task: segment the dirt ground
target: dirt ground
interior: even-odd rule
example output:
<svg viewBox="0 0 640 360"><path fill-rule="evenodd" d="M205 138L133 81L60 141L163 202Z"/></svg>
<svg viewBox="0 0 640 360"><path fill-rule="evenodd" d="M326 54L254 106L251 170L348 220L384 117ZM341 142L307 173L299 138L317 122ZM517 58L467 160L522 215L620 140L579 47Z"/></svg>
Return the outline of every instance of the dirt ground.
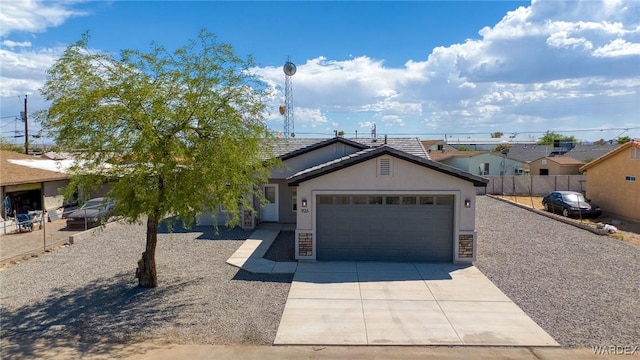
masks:
<svg viewBox="0 0 640 360"><path fill-rule="evenodd" d="M5 234L4 229L0 229L1 234L0 237L0 271L37 257L43 256L49 253L68 245L69 236L77 233L80 231L70 231L66 229L66 220L63 219L46 223L44 229L37 223L31 232L17 232L14 226L7 227Z"/></svg>
<svg viewBox="0 0 640 360"><path fill-rule="evenodd" d="M591 224L595 227L596 223L612 224L618 229L617 233L609 235L609 237L629 243L640 248L640 223L620 219L605 215L598 218L592 219L575 219L576 221ZM496 196L496 197L519 203L519 204L539 210L544 211L542 203L542 197L530 196L513 196L505 195L503 196Z"/></svg>

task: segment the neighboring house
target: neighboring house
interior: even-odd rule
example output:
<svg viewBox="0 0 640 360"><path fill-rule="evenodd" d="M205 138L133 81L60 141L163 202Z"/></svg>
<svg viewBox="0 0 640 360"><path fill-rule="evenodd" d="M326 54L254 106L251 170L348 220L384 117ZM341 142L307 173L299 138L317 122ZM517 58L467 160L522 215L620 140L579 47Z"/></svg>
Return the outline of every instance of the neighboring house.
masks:
<svg viewBox="0 0 640 360"><path fill-rule="evenodd" d="M30 211L41 210L43 199L46 210L57 209L63 205L63 198L58 191L69 183L69 176L64 172L63 167L56 167L57 161L3 150L0 153L0 181L2 204L1 216L7 218L13 215L14 210L18 213L26 213Z"/></svg>
<svg viewBox="0 0 640 360"><path fill-rule="evenodd" d="M509 149L508 156L513 159L520 161L524 163L529 163L547 156L560 156L566 153L568 151L555 148L551 145L546 145L526 144L524 145L520 144L518 145L512 145Z"/></svg>
<svg viewBox="0 0 640 360"><path fill-rule="evenodd" d="M555 147L552 145L530 145L512 145L509 149L508 156L513 159L528 163L546 156L560 156L571 157L584 163L590 161L599 157L616 148L618 145L607 144L597 145L591 145L577 144L572 149Z"/></svg>
<svg viewBox="0 0 640 360"><path fill-rule="evenodd" d="M573 158L566 156L545 156L529 163L530 175L579 175L580 173L579 169L583 164L582 162Z"/></svg>
<svg viewBox="0 0 640 360"><path fill-rule="evenodd" d="M586 196L600 206L604 212L612 214L635 221L640 221L640 140L633 140L617 147L617 148L581 167L580 171L586 172Z"/></svg>
<svg viewBox="0 0 640 360"><path fill-rule="evenodd" d="M453 153L459 153L463 152L456 149L456 148L448 144L442 140L423 140L421 142L424 148L427 151L429 158L435 161L440 161L441 159L449 157Z"/></svg>
<svg viewBox="0 0 640 360"><path fill-rule="evenodd" d="M499 153L493 152L463 151L461 152L450 153L448 157L442 157L439 161L443 163L463 170L475 174L484 176L521 175L525 173L525 163L510 158Z"/></svg>
<svg viewBox="0 0 640 360"><path fill-rule="evenodd" d="M295 259L302 260L435 261L468 263L474 260L476 255L475 212L475 187L485 187L488 179L430 160L418 138L354 139L335 137L330 139L279 139L273 144L275 153L282 161L282 167L273 170L268 183L261 186L268 203L258 211L258 221L295 224ZM245 211L243 220L249 219Z"/></svg>

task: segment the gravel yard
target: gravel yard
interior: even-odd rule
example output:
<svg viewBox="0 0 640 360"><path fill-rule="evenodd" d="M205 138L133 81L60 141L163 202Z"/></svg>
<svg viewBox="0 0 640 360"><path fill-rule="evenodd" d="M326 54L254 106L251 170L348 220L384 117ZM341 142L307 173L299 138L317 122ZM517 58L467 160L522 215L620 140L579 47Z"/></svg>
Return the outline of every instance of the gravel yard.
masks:
<svg viewBox="0 0 640 360"><path fill-rule="evenodd" d="M68 248L0 272L2 291L0 297L2 327L0 331L3 357L15 352L23 355L37 339L65 339L87 344L104 343L128 343L160 337L168 342L214 344L271 344L274 339L290 286L292 275L255 275L224 263L251 233L246 231L220 229L218 236L209 228L199 228L172 234L160 233L156 256L158 269L159 287L155 289L139 289L134 274L145 240L145 226L117 224L92 238L80 241Z"/></svg>
<svg viewBox="0 0 640 360"><path fill-rule="evenodd" d="M478 258L475 265L534 320L563 346L569 347L603 345L640 346L640 249L616 239L597 235L488 197L477 197Z"/></svg>
<svg viewBox="0 0 640 360"><path fill-rule="evenodd" d="M96 344L129 344L148 339L174 343L218 344L271 344L274 339L290 286L292 275L251 274L226 264L227 259L251 233L242 230L221 228L219 235L206 227L169 234L163 231L159 236L157 255L159 287L155 289L139 289L133 274L145 241L145 226L117 224L92 238L80 241L69 247L0 272L1 336L2 358L31 356L37 341L49 344L62 340L86 344L86 351L95 351ZM640 345L640 249L612 238L599 236L487 197L477 197L477 224L479 253L476 266L563 346L621 345ZM267 256L277 260L290 258L293 232L283 232Z"/></svg>

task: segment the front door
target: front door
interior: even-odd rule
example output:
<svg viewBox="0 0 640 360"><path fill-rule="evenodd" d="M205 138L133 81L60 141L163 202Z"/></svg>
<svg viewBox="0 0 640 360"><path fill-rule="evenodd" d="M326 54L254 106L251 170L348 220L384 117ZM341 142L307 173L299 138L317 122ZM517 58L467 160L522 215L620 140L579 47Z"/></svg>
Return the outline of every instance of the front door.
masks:
<svg viewBox="0 0 640 360"><path fill-rule="evenodd" d="M264 197L268 201L261 207L260 214L260 219L265 222L278 222L279 219L278 214L278 184L264 184L262 187Z"/></svg>

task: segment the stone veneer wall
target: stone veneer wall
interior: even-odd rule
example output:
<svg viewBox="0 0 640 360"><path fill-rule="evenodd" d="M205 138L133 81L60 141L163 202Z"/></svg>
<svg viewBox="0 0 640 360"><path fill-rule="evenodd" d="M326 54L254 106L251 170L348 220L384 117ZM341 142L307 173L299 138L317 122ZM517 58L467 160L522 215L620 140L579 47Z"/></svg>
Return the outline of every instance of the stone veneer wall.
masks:
<svg viewBox="0 0 640 360"><path fill-rule="evenodd" d="M299 248L299 256L312 256L313 254L313 237L312 233L308 232L302 232L298 234Z"/></svg>
<svg viewBox="0 0 640 360"><path fill-rule="evenodd" d="M243 227L246 229L250 229L254 227L253 224L253 215L252 211L248 210L244 210L243 213Z"/></svg>
<svg viewBox="0 0 640 360"><path fill-rule="evenodd" d="M474 234L459 234L458 258L473 258L473 244Z"/></svg>

